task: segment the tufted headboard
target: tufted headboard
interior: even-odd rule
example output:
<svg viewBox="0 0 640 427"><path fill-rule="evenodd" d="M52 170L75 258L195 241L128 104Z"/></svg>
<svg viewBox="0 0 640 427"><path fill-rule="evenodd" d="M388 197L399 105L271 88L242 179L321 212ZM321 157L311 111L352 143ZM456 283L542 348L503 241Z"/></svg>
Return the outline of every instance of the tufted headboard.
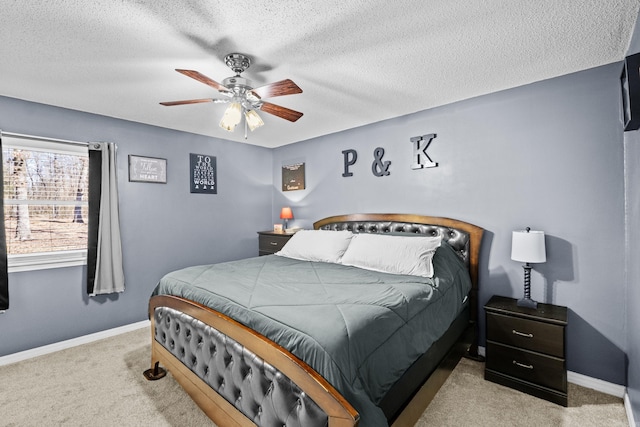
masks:
<svg viewBox="0 0 640 427"><path fill-rule="evenodd" d="M477 297L478 287L478 273L479 253L483 232L482 228L472 224L454 219L410 214L349 214L324 218L314 223L314 229L331 230L347 230L356 233L402 233L413 234L417 233L432 236L441 236L443 240L450 244L468 267L473 286L472 295L473 300ZM476 311L478 307L472 306L472 313Z"/></svg>

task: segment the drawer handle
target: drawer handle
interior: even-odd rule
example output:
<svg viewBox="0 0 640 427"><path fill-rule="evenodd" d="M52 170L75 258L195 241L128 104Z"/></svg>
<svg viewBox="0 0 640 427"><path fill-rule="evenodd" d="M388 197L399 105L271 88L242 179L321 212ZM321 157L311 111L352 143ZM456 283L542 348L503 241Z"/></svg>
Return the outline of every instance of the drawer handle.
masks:
<svg viewBox="0 0 640 427"><path fill-rule="evenodd" d="M527 338L533 338L534 336L534 335L530 333L526 333L520 332L514 329L513 331L512 329L512 333L519 336Z"/></svg>
<svg viewBox="0 0 640 427"><path fill-rule="evenodd" d="M278 244L277 242L270 242L270 245L275 246L279 245Z"/></svg>
<svg viewBox="0 0 640 427"><path fill-rule="evenodd" d="M513 360L512 363L517 366L528 369L532 370L534 369L533 365L528 365L520 363L515 360Z"/></svg>

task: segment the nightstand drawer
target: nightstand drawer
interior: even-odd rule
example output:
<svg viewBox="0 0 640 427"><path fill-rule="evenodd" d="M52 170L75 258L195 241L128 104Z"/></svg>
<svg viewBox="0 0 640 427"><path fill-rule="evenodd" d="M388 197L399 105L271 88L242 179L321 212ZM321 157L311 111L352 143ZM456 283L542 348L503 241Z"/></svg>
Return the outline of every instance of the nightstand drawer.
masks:
<svg viewBox="0 0 640 427"><path fill-rule="evenodd" d="M493 341L554 356L561 358L565 358L564 349L564 328L563 326L527 319L491 313L487 313L487 339Z"/></svg>
<svg viewBox="0 0 640 427"><path fill-rule="evenodd" d="M274 253L282 249L282 248L287 242L291 236L289 235L284 236L268 235L259 235L259 252L265 252Z"/></svg>
<svg viewBox="0 0 640 427"><path fill-rule="evenodd" d="M565 364L564 359L547 356L487 341L486 354L486 369L495 371L539 385L566 392L567 386Z"/></svg>

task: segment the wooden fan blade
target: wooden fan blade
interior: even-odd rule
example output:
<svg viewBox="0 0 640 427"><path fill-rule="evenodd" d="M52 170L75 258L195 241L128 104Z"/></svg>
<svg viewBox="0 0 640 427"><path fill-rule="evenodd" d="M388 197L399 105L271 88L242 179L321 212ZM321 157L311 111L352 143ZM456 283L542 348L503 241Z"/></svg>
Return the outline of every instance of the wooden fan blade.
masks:
<svg viewBox="0 0 640 427"><path fill-rule="evenodd" d="M280 96L301 93L303 92L301 88L296 85L293 81L289 79L284 80L269 84L253 89L252 90L253 93L260 98L267 98Z"/></svg>
<svg viewBox="0 0 640 427"><path fill-rule="evenodd" d="M199 81L216 89L219 91L227 92L229 90L224 86L208 77L202 74L197 71L191 70L177 69L175 70L187 76Z"/></svg>
<svg viewBox="0 0 640 427"><path fill-rule="evenodd" d="M260 108L260 110L287 120L292 122L296 122L299 118L303 116L303 113L274 104L266 102L263 102Z"/></svg>
<svg viewBox="0 0 640 427"><path fill-rule="evenodd" d="M178 101L164 102L160 102L161 105L168 106L181 105L190 104L203 103L210 102L214 102L216 101L212 98L207 98L203 99L198 99L184 100Z"/></svg>

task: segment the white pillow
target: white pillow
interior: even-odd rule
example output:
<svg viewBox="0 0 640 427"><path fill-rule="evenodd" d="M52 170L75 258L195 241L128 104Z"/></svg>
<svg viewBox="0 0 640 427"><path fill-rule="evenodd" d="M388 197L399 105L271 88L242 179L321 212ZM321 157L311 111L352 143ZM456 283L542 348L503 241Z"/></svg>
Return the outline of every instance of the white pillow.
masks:
<svg viewBox="0 0 640 427"><path fill-rule="evenodd" d="M436 250L441 245L441 238L428 236L392 236L380 234L368 234L364 233L354 235L341 261L342 264L385 273L431 277L433 276L432 258Z"/></svg>
<svg viewBox="0 0 640 427"><path fill-rule="evenodd" d="M302 230L295 233L284 246L276 255L301 260L308 261L338 263L346 250L353 235L350 231L309 230Z"/></svg>

